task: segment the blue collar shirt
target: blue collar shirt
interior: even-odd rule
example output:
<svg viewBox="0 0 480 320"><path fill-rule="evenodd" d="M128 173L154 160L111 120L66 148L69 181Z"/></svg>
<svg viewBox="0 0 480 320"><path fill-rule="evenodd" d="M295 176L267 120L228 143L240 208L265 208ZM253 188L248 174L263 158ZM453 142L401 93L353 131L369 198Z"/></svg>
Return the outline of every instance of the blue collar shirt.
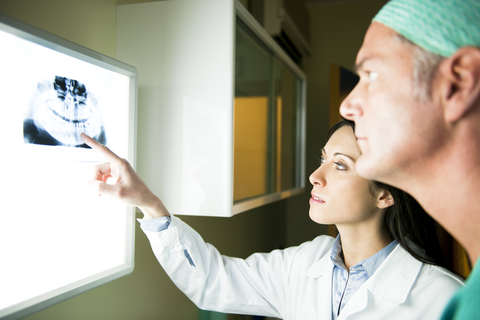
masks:
<svg viewBox="0 0 480 320"><path fill-rule="evenodd" d="M332 248L330 258L334 265L332 281L332 319L335 320L352 295L370 278L390 253L391 253L398 243L399 241L395 240L378 252L372 256L363 260L352 267L348 271L344 263L340 235L338 235Z"/></svg>

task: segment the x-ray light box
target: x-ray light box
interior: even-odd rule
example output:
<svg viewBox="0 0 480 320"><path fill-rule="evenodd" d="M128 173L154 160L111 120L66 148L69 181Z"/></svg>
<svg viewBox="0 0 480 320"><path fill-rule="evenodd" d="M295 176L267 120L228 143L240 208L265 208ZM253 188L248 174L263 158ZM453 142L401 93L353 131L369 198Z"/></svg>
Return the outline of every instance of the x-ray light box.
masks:
<svg viewBox="0 0 480 320"><path fill-rule="evenodd" d="M94 164L104 161L81 141L80 133L85 132L134 165L135 159L135 134L137 87L137 73L135 68L6 16L0 14L0 177L1 185L0 198L2 205L0 213L0 319L18 319L132 272L134 263L134 209L105 197L97 197L88 191L85 182Z"/></svg>

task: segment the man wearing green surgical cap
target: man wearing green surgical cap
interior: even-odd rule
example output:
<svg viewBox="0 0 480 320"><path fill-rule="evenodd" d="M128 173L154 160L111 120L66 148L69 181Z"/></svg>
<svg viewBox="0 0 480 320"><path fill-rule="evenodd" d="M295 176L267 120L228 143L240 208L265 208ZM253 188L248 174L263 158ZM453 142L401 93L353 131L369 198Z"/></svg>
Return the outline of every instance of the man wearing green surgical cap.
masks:
<svg viewBox="0 0 480 320"><path fill-rule="evenodd" d="M412 194L432 216L464 246L474 267L464 287L453 298L443 313L443 319L480 319L480 179L480 0L392 0L386 4L374 19L365 36L364 42L357 56L356 68L360 76L360 82L341 105L340 112L344 117L356 121L356 134L362 153L356 164L357 172L367 178L394 185Z"/></svg>

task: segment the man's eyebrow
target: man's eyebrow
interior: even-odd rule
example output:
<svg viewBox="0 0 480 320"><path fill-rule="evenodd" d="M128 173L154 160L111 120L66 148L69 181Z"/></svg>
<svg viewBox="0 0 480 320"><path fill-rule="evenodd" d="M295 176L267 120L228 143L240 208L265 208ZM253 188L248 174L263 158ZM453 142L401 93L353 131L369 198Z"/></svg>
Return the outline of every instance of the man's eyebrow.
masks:
<svg viewBox="0 0 480 320"><path fill-rule="evenodd" d="M361 71L362 71L364 63L370 59L371 58L365 58L358 63L356 63L354 67L355 71L357 74Z"/></svg>

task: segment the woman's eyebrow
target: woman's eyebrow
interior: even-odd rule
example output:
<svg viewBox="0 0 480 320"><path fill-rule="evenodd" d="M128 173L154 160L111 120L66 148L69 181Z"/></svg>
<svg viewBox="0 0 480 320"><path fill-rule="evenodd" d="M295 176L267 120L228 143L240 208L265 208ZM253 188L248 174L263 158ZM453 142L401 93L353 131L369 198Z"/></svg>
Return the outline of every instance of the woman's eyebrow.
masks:
<svg viewBox="0 0 480 320"><path fill-rule="evenodd" d="M350 159L354 162L356 162L352 157L346 154L338 152L337 152L335 153L334 153L333 157L334 155L334 157L338 155L344 156ZM321 150L322 154L328 155L327 154L327 153L323 147Z"/></svg>
<svg viewBox="0 0 480 320"><path fill-rule="evenodd" d="M333 154L335 155L333 156L335 156L339 155L344 156L350 159L351 161L356 162L351 156L338 152L337 152Z"/></svg>

